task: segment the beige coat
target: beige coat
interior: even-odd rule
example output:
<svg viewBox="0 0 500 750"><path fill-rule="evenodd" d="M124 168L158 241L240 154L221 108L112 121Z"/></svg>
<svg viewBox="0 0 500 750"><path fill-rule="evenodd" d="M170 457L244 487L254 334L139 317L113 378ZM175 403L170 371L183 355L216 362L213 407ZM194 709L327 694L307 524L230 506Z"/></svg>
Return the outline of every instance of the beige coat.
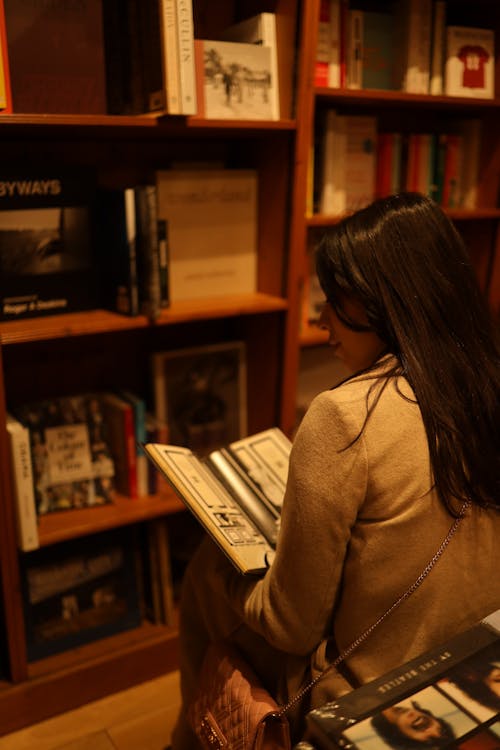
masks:
<svg viewBox="0 0 500 750"><path fill-rule="evenodd" d="M427 441L419 408L407 380L389 381L363 430L371 381L358 378L315 397L294 439L277 553L272 568L259 580L238 575L212 545L204 545L187 578L183 625L188 652L185 685L188 697L207 638L233 634L280 701L295 691L314 650L325 636L333 635L339 650L345 647L377 619L416 579L438 548L453 521L433 491ZM500 513L471 508L445 553L421 587L389 617L347 661L351 683L365 683L443 641L500 607ZM312 696L315 705L351 689L341 676L329 678Z"/></svg>

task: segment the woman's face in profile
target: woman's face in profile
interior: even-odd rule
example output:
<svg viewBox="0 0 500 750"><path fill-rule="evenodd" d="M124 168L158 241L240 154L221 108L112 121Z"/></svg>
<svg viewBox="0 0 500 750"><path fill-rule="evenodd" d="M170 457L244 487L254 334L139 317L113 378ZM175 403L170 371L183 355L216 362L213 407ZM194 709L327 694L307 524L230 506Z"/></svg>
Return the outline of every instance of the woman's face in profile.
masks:
<svg viewBox="0 0 500 750"><path fill-rule="evenodd" d="M319 327L329 332L329 344L333 349L335 354L346 366L353 373L365 369L375 362L384 349L384 344L374 331L354 331L341 321L330 303L325 302L318 322ZM359 304L346 300L343 304L343 309L348 317L355 322L364 325L368 324L365 311Z"/></svg>
<svg viewBox="0 0 500 750"><path fill-rule="evenodd" d="M397 705L384 710L382 713L390 723L395 725L404 736L410 739L424 743L429 740L438 739L442 736L442 729L439 720L432 716L411 706Z"/></svg>
<svg viewBox="0 0 500 750"><path fill-rule="evenodd" d="M485 684L491 691L495 695L500 698L500 665L495 664L487 676L484 680Z"/></svg>

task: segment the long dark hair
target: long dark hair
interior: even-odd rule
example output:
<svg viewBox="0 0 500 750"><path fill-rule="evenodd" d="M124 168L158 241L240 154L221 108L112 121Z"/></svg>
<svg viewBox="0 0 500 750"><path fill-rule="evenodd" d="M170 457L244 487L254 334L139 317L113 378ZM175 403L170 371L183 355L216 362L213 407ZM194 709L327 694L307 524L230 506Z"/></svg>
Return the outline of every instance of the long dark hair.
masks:
<svg viewBox="0 0 500 750"><path fill-rule="evenodd" d="M458 501L469 499L480 506L500 508L500 346L484 296L481 291L461 237L451 222L435 202L417 193L403 193L378 200L332 227L319 244L316 254L316 269L322 289L340 319L353 330L374 330L398 360L387 376L404 375L414 390L426 430L436 490L451 514L456 515ZM361 302L367 314L368 326L362 326L349 319L341 306L347 297Z"/></svg>

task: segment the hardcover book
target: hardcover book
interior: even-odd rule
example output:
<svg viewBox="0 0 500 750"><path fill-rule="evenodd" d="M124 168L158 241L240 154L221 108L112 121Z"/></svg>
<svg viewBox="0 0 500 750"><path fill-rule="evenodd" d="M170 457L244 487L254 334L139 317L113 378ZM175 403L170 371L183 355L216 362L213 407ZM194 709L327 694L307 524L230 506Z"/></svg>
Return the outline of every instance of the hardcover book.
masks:
<svg viewBox="0 0 500 750"><path fill-rule="evenodd" d="M215 40L203 40L203 68L197 71L197 75L203 77L203 98L202 109L206 118L217 119L265 119L272 120L274 116L273 107L277 82L272 79L271 48L249 43L230 42Z"/></svg>
<svg viewBox="0 0 500 750"><path fill-rule="evenodd" d="M100 394L89 393L40 401L23 405L16 410L15 415L29 430L37 512L41 515L54 511L96 506L111 502L113 498L115 469L111 456L106 425L104 419Z"/></svg>
<svg viewBox="0 0 500 750"><path fill-rule="evenodd" d="M246 433L247 425L246 400L247 396L245 344L237 341L162 352L152 354L152 381L154 397L155 414L159 422L168 426L169 442L189 447L199 454L205 454L219 446L242 437Z"/></svg>
<svg viewBox="0 0 500 750"><path fill-rule="evenodd" d="M40 549L23 556L21 565L28 659L34 661L140 625L141 619L135 561L135 534L132 526Z"/></svg>
<svg viewBox="0 0 500 750"><path fill-rule="evenodd" d="M138 498L137 463L135 422L134 406L127 400L112 392L106 392L101 395L101 406L108 433L109 448L115 469L115 479L116 489L122 494L134 499Z"/></svg>
<svg viewBox="0 0 500 750"><path fill-rule="evenodd" d="M453 26L448 26L445 69L445 94L449 96L459 96L477 98L494 98L494 77L495 55L494 34L493 30Z"/></svg>
<svg viewBox="0 0 500 750"><path fill-rule="evenodd" d="M255 170L210 169L172 169L157 172L157 204L158 220L164 220L168 238L170 299L172 303L187 299L196 299L219 295L253 293L256 289L257 257L257 174Z"/></svg>
<svg viewBox="0 0 500 750"><path fill-rule="evenodd" d="M340 87L340 82L340 7L340 0L321 0L314 74L314 85L320 87Z"/></svg>
<svg viewBox="0 0 500 750"><path fill-rule="evenodd" d="M86 172L67 173L55 168L47 168L45 173L0 173L0 319L11 320L49 314L70 312L97 307L97 275L93 261L93 215L94 185L92 175Z"/></svg>
<svg viewBox="0 0 500 750"><path fill-rule="evenodd" d="M101 0L87 0L83 2L25 2L18 0L4 0L13 102L14 111L20 113L50 113L103 114L107 111L102 10Z"/></svg>
<svg viewBox="0 0 500 750"><path fill-rule="evenodd" d="M277 427L234 442L200 459L188 448L172 445L146 444L145 449L148 456L171 484L189 509L241 573L262 573L271 562L277 538L281 508L286 484L291 443Z"/></svg>
<svg viewBox="0 0 500 750"><path fill-rule="evenodd" d="M325 750L344 748L351 750L379 750L422 746L435 748L450 747L468 750L483 748L498 748L500 741L500 692L497 688L500 658L500 609L474 626L435 648L342 697L310 712L307 718L307 739L316 747Z"/></svg>
<svg viewBox="0 0 500 750"><path fill-rule="evenodd" d="M38 548L39 544L37 522L36 504L30 444L29 429L21 423L11 414L7 413L6 418L6 425L9 442L13 488L16 507L16 515L19 550L28 551Z"/></svg>
<svg viewBox="0 0 500 750"><path fill-rule="evenodd" d="M272 119L278 120L280 116L278 65L276 30L276 18L275 14L266 12L251 17L233 25L225 30L221 36L221 40L243 43L248 43L262 45L270 49L270 61L272 104Z"/></svg>

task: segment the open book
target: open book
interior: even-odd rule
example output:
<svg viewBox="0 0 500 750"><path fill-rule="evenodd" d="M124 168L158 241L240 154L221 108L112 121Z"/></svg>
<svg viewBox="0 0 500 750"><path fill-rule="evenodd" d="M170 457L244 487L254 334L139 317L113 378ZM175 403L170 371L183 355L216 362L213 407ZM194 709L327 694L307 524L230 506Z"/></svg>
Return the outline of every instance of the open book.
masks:
<svg viewBox="0 0 500 750"><path fill-rule="evenodd" d="M143 448L150 459L171 484L189 509L239 570L243 573L262 573L270 565L277 538L281 509L287 478L291 441L277 428L272 428L234 442L200 459L190 450L184 447L146 442Z"/></svg>

